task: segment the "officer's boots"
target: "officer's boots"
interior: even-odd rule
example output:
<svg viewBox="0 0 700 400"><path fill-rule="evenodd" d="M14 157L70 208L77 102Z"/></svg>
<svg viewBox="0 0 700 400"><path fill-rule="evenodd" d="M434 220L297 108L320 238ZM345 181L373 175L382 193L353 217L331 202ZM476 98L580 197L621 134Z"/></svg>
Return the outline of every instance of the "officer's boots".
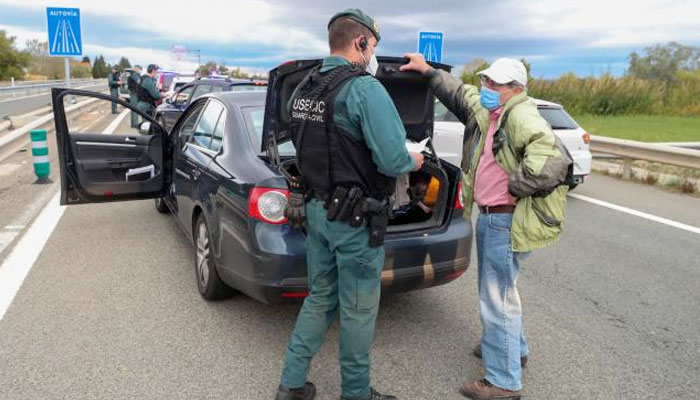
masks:
<svg viewBox="0 0 700 400"><path fill-rule="evenodd" d="M352 399L346 398L341 396L341 400L398 400L398 398L394 396L388 395L384 395L378 392L373 388L371 388L370 391L370 397L366 399Z"/></svg>
<svg viewBox="0 0 700 400"><path fill-rule="evenodd" d="M313 400L316 394L316 390L314 384L310 382L306 382L304 386L300 388L296 389L290 389L285 387L281 385L278 388L277 394L274 400Z"/></svg>

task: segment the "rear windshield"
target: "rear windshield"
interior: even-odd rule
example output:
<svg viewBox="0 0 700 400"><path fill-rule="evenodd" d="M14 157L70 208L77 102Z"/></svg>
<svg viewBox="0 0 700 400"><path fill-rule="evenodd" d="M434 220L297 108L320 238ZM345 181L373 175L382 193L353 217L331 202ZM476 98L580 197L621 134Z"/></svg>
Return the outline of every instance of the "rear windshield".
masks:
<svg viewBox="0 0 700 400"><path fill-rule="evenodd" d="M264 119L264 106L257 106L253 107L246 107L242 109L254 149L259 155L264 155L265 151L260 151L262 144L262 135ZM293 156L296 152L291 140L278 146L278 151L281 156Z"/></svg>
<svg viewBox="0 0 700 400"><path fill-rule="evenodd" d="M231 85L231 91L235 92L252 91L264 91L268 90L266 85L244 84L234 84L236 85Z"/></svg>
<svg viewBox="0 0 700 400"><path fill-rule="evenodd" d="M573 120L563 108L545 107L541 107L537 109L544 119L551 125L552 129L577 129L578 127L577 123Z"/></svg>
<svg viewBox="0 0 700 400"><path fill-rule="evenodd" d="M435 105L434 120L437 121L455 122L459 122L458 118L451 112L438 100L436 100Z"/></svg>

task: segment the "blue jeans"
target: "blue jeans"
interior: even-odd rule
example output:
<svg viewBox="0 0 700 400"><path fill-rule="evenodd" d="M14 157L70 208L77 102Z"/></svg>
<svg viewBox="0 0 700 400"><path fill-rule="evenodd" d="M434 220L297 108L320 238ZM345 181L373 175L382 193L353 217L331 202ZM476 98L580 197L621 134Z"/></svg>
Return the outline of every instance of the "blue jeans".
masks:
<svg viewBox="0 0 700 400"><path fill-rule="evenodd" d="M480 214L477 223L478 285L480 314L482 323L482 348L483 364L486 374L484 378L497 387L509 390L522 390L520 357L529 354L522 328L522 314L520 298L516 286L520 270L519 260L528 254L514 253L511 248L510 231L512 220L512 214Z"/></svg>

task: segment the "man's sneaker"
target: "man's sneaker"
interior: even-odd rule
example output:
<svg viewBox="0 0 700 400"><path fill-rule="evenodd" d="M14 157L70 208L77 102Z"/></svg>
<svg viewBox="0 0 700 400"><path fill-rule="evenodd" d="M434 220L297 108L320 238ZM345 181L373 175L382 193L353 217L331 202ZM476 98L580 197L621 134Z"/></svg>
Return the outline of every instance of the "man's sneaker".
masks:
<svg viewBox="0 0 700 400"><path fill-rule="evenodd" d="M281 385L278 387L277 394L275 400L313 400L316 394L316 390L314 384L310 382L306 382L304 386L300 388L296 389L290 389L285 387Z"/></svg>
<svg viewBox="0 0 700 400"><path fill-rule="evenodd" d="M482 346L480 343L475 346L473 353L476 357L481 359L482 357ZM526 355L521 357L520 362L521 360L521 367L525 367L528 361L528 356Z"/></svg>
<svg viewBox="0 0 700 400"><path fill-rule="evenodd" d="M373 388L370 388L370 395L371 396L366 399L354 399L346 398L341 396L341 400L398 400L398 398L394 396L388 395L383 395L378 392Z"/></svg>
<svg viewBox="0 0 700 400"><path fill-rule="evenodd" d="M485 379L473 381L465 382L460 388L460 393L466 397L475 400L490 400L494 399L505 400L521 400L521 391L512 391L496 387Z"/></svg>

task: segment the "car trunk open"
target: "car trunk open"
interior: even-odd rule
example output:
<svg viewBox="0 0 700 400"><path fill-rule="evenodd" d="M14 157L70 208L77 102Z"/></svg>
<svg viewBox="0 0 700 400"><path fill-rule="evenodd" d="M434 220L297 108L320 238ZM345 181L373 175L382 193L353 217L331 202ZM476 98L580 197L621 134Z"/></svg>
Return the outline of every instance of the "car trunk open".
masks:
<svg viewBox="0 0 700 400"><path fill-rule="evenodd" d="M433 228L441 226L452 203L459 173L457 168L440 162L429 145L423 169L399 178L392 198L393 204L392 216L389 224L388 233L395 233ZM385 87L392 98L406 130L408 141L419 142L432 137L434 117L434 95L429 86L429 79L421 74L413 72L400 72L399 67L406 63L406 59L394 57L378 57L379 66L376 77ZM290 117L286 105L297 85L312 69L320 64L323 60L300 60L284 64L270 71L261 146L274 167L278 167L279 158L278 146L291 140ZM451 66L431 63L432 67L450 71Z"/></svg>

